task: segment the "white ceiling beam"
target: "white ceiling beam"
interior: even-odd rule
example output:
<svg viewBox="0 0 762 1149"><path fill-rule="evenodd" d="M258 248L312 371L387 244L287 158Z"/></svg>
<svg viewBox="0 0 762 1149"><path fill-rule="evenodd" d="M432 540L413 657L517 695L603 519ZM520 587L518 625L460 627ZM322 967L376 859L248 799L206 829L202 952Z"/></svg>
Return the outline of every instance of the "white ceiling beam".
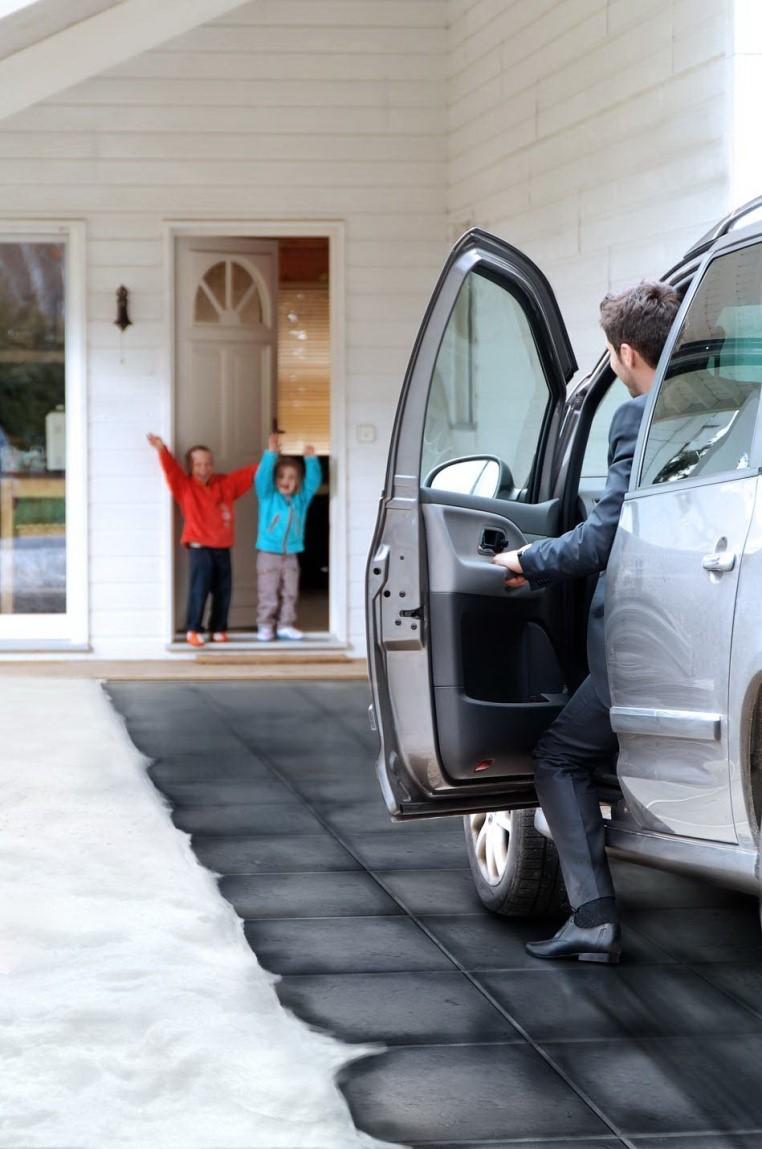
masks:
<svg viewBox="0 0 762 1149"><path fill-rule="evenodd" d="M120 0L114 7L90 17L0 61L0 118L5 118L156 46L240 6L246 0Z"/></svg>

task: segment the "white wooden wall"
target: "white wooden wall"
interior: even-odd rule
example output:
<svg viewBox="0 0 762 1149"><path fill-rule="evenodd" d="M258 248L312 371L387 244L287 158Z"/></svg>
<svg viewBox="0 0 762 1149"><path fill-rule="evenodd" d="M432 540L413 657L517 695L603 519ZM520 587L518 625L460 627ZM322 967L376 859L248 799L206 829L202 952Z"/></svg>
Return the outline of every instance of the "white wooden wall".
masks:
<svg viewBox="0 0 762 1149"><path fill-rule="evenodd" d="M598 304L605 291L661 274L728 208L729 48L734 0L534 0L509 4L505 0L450 0L448 75L450 180L448 206L452 235L473 223L489 228L522 247L544 267L559 297L582 369L588 369L603 347L597 323Z"/></svg>
<svg viewBox="0 0 762 1149"><path fill-rule="evenodd" d="M89 315L91 631L95 651L103 656L147 656L163 650L162 479L143 433L150 428L168 434L162 226L163 219L342 219L346 224L347 308L348 457L340 462L349 474L348 570L331 573L347 582L350 634L364 647L362 579L394 406L416 327L446 249L446 172L445 99L446 0L258 0L0 124L0 217L31 214L86 219L88 234ZM129 287L133 325L124 336L120 358L114 292L121 282ZM356 424L371 423L378 429L375 444L357 442Z"/></svg>
<svg viewBox="0 0 762 1149"><path fill-rule="evenodd" d="M348 569L331 573L347 582L350 636L364 646L362 579L396 399L416 328L450 239L472 223L490 228L523 247L543 265L559 295L582 366L589 364L601 348L596 306L605 289L658 273L728 207L729 67L726 56L733 0L255 0L230 14L0 124L0 217L84 218L88 232L92 637L98 655L131 657L161 653L164 584L161 480L142 434L149 428L166 433L168 382L164 357L163 219L343 219L347 237L347 381ZM113 292L122 281L130 288L133 321L120 354ZM355 428L368 422L378 428L375 444L359 443Z"/></svg>

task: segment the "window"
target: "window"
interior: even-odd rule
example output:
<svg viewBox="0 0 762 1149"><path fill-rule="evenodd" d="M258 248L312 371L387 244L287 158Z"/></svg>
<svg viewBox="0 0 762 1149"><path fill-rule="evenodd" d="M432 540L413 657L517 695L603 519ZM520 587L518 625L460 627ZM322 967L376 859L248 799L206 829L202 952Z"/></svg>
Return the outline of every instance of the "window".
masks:
<svg viewBox="0 0 762 1149"><path fill-rule="evenodd" d="M65 286L65 245L61 242L0 242L0 614L65 614L66 606L66 385L64 308Z"/></svg>
<svg viewBox="0 0 762 1149"><path fill-rule="evenodd" d="M762 246L757 244L719 257L710 264L687 313L658 394L645 450L639 486L656 485L748 470L762 382Z"/></svg>
<svg viewBox="0 0 762 1149"><path fill-rule="evenodd" d="M608 436L613 415L620 406L631 398L626 386L616 377L595 411L591 425L581 471L581 481L602 478L604 483L608 472Z"/></svg>
<svg viewBox="0 0 762 1149"><path fill-rule="evenodd" d="M494 456L502 461L512 481L502 480L502 490L512 489L517 495L530 477L550 393L529 323L521 304L505 289L476 271L464 281L449 320L435 364L425 420L421 468L424 483L435 469L450 461L470 456ZM441 487L445 477L439 475L437 485Z"/></svg>
<svg viewBox="0 0 762 1149"><path fill-rule="evenodd" d="M263 323L262 304L258 287L249 271L233 258L216 262L203 276L196 291L194 306L194 322L201 324L219 324L227 326L256 326Z"/></svg>

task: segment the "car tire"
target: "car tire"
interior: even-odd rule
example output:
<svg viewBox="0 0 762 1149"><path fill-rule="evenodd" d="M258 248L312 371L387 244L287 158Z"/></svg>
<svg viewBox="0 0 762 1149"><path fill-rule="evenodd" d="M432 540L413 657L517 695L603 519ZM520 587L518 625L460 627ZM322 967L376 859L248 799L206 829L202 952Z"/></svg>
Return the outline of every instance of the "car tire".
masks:
<svg viewBox="0 0 762 1149"><path fill-rule="evenodd" d="M557 851L553 843L537 831L534 824L535 809L522 809L469 815L463 818L468 859L478 896L487 909L502 916L540 916L570 911L561 873Z"/></svg>

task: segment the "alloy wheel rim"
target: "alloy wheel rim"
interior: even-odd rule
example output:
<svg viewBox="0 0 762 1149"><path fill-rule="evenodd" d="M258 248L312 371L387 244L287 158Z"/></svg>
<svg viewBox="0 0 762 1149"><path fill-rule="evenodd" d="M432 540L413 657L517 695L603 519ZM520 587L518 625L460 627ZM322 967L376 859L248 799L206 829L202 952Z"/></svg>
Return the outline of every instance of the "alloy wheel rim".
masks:
<svg viewBox="0 0 762 1149"><path fill-rule="evenodd" d="M511 828L511 811L495 811L469 815L469 831L471 835L474 855L481 875L488 884L494 886L500 882L506 872Z"/></svg>

